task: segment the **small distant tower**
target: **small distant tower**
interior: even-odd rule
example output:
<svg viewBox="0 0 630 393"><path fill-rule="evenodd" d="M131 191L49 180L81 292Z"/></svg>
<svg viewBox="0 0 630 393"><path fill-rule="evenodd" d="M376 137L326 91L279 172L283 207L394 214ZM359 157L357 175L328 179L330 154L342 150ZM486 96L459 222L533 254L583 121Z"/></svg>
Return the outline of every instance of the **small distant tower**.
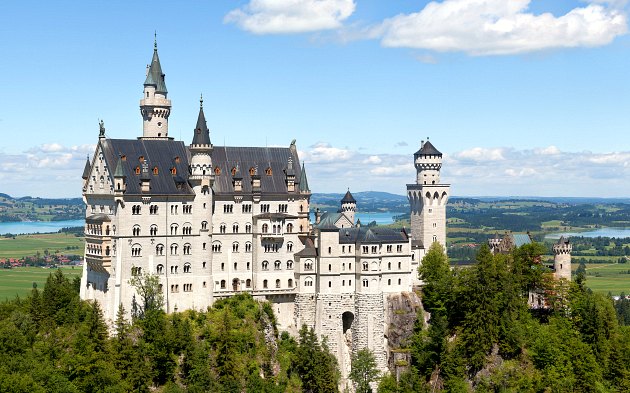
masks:
<svg viewBox="0 0 630 393"><path fill-rule="evenodd" d="M555 277L558 279L565 279L569 281L571 280L571 257L572 245L566 237L562 236L557 243L553 245L554 261Z"/></svg>
<svg viewBox="0 0 630 393"><path fill-rule="evenodd" d="M500 244L501 244L502 240L498 233L496 233L494 238L492 238L488 240L488 244L492 253L495 254L498 252Z"/></svg>
<svg viewBox="0 0 630 393"><path fill-rule="evenodd" d="M346 215L346 216L352 223L354 226L356 209L357 206L356 201L348 189L348 190L344 197L341 201L341 212Z"/></svg>
<svg viewBox="0 0 630 393"><path fill-rule="evenodd" d="M143 119L143 134L142 139L168 139L168 119L170 115L171 107L171 102L167 97L168 92L165 83L165 75L162 71L157 49L157 43L155 40L153 57L151 63L147 69L147 73L144 85L143 97L140 102L140 108Z"/></svg>
<svg viewBox="0 0 630 393"><path fill-rule="evenodd" d="M414 154L414 162L416 170L416 183L407 185L408 198L410 203L411 213L411 223L412 245L414 249L426 251L435 241L446 247L446 206L450 191L450 185L440 183L440 172L442 164L442 154L428 141L422 141L420 149ZM418 257L424 257L423 252L419 252Z"/></svg>

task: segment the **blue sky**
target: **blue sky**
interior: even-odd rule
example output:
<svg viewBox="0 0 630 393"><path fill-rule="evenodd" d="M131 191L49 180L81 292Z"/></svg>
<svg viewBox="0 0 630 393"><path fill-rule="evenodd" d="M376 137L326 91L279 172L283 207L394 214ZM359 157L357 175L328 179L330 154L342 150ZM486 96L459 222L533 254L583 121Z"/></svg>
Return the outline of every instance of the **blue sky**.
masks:
<svg viewBox="0 0 630 393"><path fill-rule="evenodd" d="M158 35L159 52L173 106L169 129L170 136L190 142L201 94L214 145L288 146L294 137L307 167L311 188L316 192L380 190L404 194L405 184L414 180L412 155L427 136L445 155L442 180L452 184L454 195L629 196L630 148L627 135L630 122L630 48L627 1L509 0L443 0L439 1L381 0L121 1L1 1L0 5L0 191L14 195L80 197L82 168L98 137L98 119L103 118L110 138L134 138L142 134L139 107L146 64L151 60L154 30Z"/></svg>

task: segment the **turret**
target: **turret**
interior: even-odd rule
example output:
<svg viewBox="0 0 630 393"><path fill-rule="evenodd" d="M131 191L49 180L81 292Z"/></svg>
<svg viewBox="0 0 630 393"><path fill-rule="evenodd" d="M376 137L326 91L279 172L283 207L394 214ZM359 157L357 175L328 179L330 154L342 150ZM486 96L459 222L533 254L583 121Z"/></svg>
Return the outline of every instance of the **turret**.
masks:
<svg viewBox="0 0 630 393"><path fill-rule="evenodd" d="M341 212L346 215L346 216L354 225L354 221L356 210L356 201L348 189L348 190L344 197L341 201Z"/></svg>
<svg viewBox="0 0 630 393"><path fill-rule="evenodd" d="M200 99L200 108L192 142L189 147L191 154L191 173L190 180L194 182L201 182L203 186L211 187L212 177L213 179L212 168L212 162L211 155L213 148L210 138L209 131L206 122L203 106L203 96Z"/></svg>
<svg viewBox="0 0 630 393"><path fill-rule="evenodd" d="M442 163L442 153L440 152L427 140L426 142L422 141L421 144L420 150L414 154L414 162L417 174L416 184L440 184L440 171Z"/></svg>
<svg viewBox="0 0 630 393"><path fill-rule="evenodd" d="M554 261L555 277L558 279L562 279L571 280L571 259L572 245L566 237L562 236L557 243L553 245Z"/></svg>
<svg viewBox="0 0 630 393"><path fill-rule="evenodd" d="M168 139L168 119L170 115L171 107L171 102L167 97L168 92L165 83L165 75L162 71L157 49L157 43L155 40L154 45L153 57L150 65L148 65L146 78L144 84L143 97L140 102L140 108L143 119L143 139Z"/></svg>

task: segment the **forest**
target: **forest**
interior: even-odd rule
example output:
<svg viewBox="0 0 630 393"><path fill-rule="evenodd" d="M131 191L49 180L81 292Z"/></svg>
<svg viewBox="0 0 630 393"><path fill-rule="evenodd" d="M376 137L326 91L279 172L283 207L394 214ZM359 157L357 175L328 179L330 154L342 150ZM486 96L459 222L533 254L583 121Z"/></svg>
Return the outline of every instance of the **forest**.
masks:
<svg viewBox="0 0 630 393"><path fill-rule="evenodd" d="M115 323L109 329L97 304L79 300L79 279L70 280L58 269L49 276L43 289L34 288L29 296L0 302L0 392L339 392L340 377L335 358L312 331L303 327L295 338L278 331L270 303L256 301L246 294L215 302L209 310L164 314L156 276L137 276L128 285L135 285L138 296L131 310L119 309ZM399 350L410 354L411 361L397 379L392 375L378 375L370 351L358 351L353 357L351 379L358 392L371 392L370 383L379 393L447 392L630 392L630 306L625 297L616 302L609 297L591 292L585 285L586 276L579 271L572 283L555 281L539 263L546 249L538 244L526 245L507 255L492 255L486 245L481 247L471 267L451 269L443 249L436 243L427 253L419 273L425 283L420 292L424 309L418 316L413 334ZM530 293L536 293L540 306L528 307Z"/></svg>

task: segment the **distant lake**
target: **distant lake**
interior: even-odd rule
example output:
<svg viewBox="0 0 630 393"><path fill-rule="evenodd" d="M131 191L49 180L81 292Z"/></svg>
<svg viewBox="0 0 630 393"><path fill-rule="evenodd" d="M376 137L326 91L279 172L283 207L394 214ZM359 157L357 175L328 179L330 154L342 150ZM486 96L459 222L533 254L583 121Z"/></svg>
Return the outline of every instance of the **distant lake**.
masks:
<svg viewBox="0 0 630 393"><path fill-rule="evenodd" d="M619 238L623 238L630 237L630 228L598 228L600 229L586 231L582 232L571 232L555 233L546 235L544 239L558 239L562 236L568 237L571 236L591 238L602 237Z"/></svg>
<svg viewBox="0 0 630 393"><path fill-rule="evenodd" d="M38 222L0 222L0 236L8 233L15 234L48 233L58 232L61 229L67 227L82 227L86 224L84 220L66 220L62 221Z"/></svg>
<svg viewBox="0 0 630 393"><path fill-rule="evenodd" d="M381 212L375 212L373 213L355 213L355 220L360 218L362 225L366 225L375 220L378 225L384 225L393 223L394 221L393 217L403 213Z"/></svg>

